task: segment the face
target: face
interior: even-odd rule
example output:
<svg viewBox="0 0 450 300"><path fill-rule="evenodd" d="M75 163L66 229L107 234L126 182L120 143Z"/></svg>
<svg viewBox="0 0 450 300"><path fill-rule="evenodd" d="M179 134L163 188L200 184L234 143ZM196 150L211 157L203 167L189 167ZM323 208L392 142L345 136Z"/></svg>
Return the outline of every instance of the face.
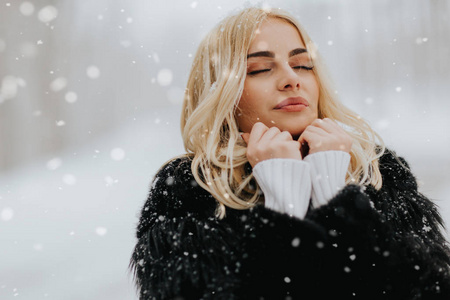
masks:
<svg viewBox="0 0 450 300"><path fill-rule="evenodd" d="M313 122L318 116L318 108L319 88L318 83L312 69L312 62L298 31L294 26L282 20L274 18L269 18L262 22L250 46L247 57L247 75L245 81L243 94L239 102L236 117L240 130L249 133L256 122L261 122L270 127L276 126L282 131L289 131L294 138L298 138L305 128Z"/></svg>

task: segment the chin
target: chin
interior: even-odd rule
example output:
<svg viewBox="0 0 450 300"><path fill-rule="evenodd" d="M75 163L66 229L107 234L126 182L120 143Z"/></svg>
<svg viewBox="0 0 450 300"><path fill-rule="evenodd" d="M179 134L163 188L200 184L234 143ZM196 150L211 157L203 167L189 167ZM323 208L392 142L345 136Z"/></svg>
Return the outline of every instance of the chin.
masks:
<svg viewBox="0 0 450 300"><path fill-rule="evenodd" d="M293 139L297 140L304 131L316 118L317 117L312 117L311 120L303 120L297 123L297 124L295 127L291 126L289 128L285 129L290 132L293 138Z"/></svg>
<svg viewBox="0 0 450 300"><path fill-rule="evenodd" d="M292 136L294 140L297 140L309 124L304 126L299 126L293 127L295 128L289 127L282 130L284 130L288 131Z"/></svg>

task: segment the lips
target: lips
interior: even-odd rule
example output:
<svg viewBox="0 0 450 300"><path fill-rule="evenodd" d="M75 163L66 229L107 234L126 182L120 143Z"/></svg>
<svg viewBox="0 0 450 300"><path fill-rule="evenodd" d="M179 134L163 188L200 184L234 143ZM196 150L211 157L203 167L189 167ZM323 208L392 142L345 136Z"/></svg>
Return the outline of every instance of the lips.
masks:
<svg viewBox="0 0 450 300"><path fill-rule="evenodd" d="M301 97L292 97L288 98L279 103L274 109L287 109L291 106L302 106L307 107L309 106L309 102L305 99Z"/></svg>

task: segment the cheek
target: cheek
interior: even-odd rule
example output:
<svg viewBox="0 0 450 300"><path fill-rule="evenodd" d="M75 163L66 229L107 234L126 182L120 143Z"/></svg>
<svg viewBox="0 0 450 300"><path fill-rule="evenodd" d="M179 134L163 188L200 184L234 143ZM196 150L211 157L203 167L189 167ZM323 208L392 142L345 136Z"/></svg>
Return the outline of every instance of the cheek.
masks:
<svg viewBox="0 0 450 300"><path fill-rule="evenodd" d="M309 91L311 99L315 104L317 107L320 93L319 85L315 77L312 77L310 81L308 87L309 85Z"/></svg>
<svg viewBox="0 0 450 300"><path fill-rule="evenodd" d="M245 111L247 112L252 109L253 103L254 101L252 100L256 98L255 96L252 88L251 85L247 84L245 84L244 88L243 93L239 102L238 106L243 112Z"/></svg>
<svg viewBox="0 0 450 300"><path fill-rule="evenodd" d="M240 130L244 132L250 132L252 128L254 122L252 121L258 114L256 110L256 105L255 100L259 98L255 95L251 87L247 83L244 87L244 91L238 104L235 116L237 122Z"/></svg>
<svg viewBox="0 0 450 300"><path fill-rule="evenodd" d="M243 96L239 102L238 107L238 113L242 115L242 116L251 114L251 113L253 110L253 105L251 99L248 98L248 96Z"/></svg>

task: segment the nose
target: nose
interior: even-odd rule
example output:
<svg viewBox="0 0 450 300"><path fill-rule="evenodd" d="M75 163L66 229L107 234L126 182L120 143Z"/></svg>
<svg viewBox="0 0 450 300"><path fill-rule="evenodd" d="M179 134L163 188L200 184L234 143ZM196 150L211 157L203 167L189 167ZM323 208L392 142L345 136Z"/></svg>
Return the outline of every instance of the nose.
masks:
<svg viewBox="0 0 450 300"><path fill-rule="evenodd" d="M280 76L278 84L278 89L282 91L285 90L296 90L300 89L300 80L299 75L288 65L290 64L286 64L280 71Z"/></svg>

